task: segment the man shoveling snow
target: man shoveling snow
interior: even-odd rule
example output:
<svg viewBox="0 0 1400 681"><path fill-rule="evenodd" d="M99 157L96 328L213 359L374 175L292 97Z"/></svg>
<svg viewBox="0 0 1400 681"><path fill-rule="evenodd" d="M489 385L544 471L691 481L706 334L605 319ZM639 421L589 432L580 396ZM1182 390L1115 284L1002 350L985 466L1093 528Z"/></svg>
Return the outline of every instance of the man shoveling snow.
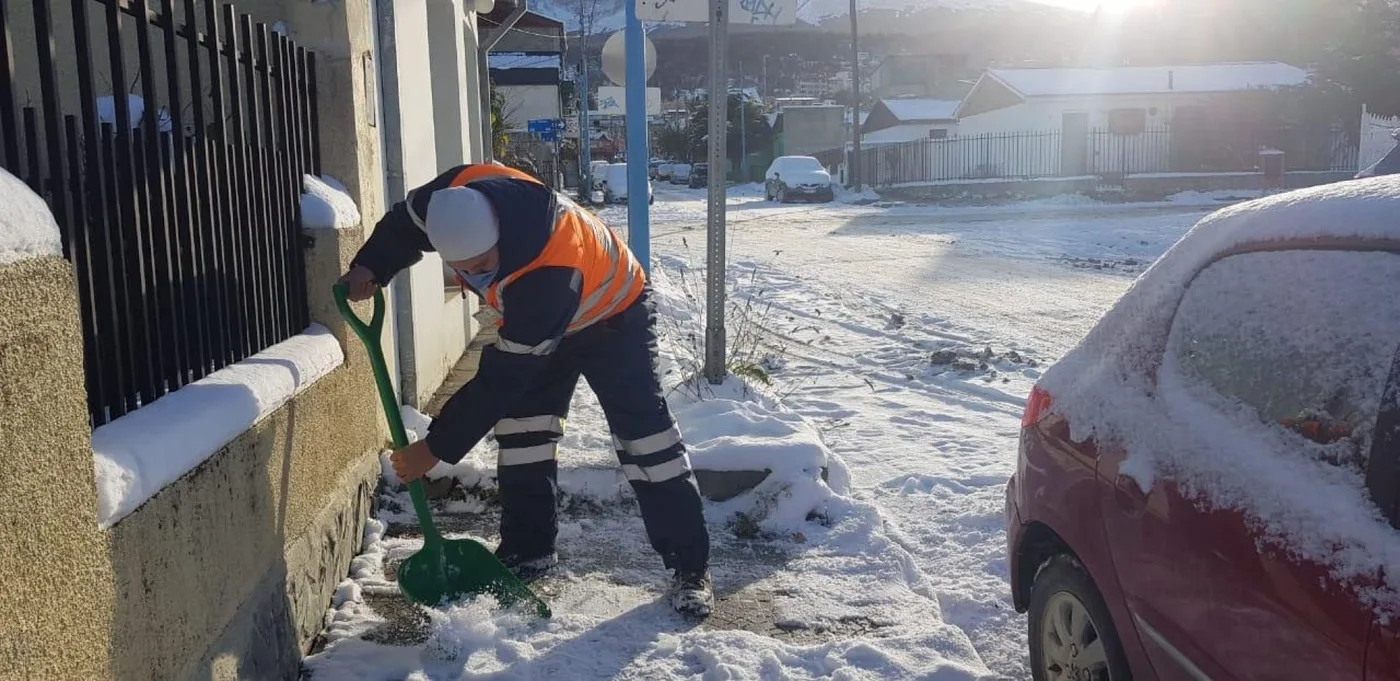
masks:
<svg viewBox="0 0 1400 681"><path fill-rule="evenodd" d="M497 556L524 580L538 578L557 563L557 450L578 377L586 377L606 416L620 463L636 495L650 542L673 574L669 595L673 608L684 614L707 616L713 607L707 532L699 493L682 440L656 375L658 346L651 290L641 266L625 244L595 216L523 172L492 164L457 166L415 190L386 214L343 276L352 300L363 300L428 251L437 251L463 282L501 316L498 342L484 351L476 377L449 399L425 438L391 455L396 474L406 482L423 476L440 461L457 464L493 427L499 447L497 474L502 515Z"/></svg>

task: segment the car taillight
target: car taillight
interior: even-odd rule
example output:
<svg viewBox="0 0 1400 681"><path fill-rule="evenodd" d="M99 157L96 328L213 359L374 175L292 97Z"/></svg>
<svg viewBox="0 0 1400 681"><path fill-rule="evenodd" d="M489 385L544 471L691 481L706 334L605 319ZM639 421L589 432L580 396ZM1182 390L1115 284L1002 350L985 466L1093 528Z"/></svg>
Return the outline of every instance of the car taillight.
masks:
<svg viewBox="0 0 1400 681"><path fill-rule="evenodd" d="M1037 385L1033 388L1027 401L1021 424L1023 428L1030 426L1038 422L1047 414L1052 403L1050 394Z"/></svg>

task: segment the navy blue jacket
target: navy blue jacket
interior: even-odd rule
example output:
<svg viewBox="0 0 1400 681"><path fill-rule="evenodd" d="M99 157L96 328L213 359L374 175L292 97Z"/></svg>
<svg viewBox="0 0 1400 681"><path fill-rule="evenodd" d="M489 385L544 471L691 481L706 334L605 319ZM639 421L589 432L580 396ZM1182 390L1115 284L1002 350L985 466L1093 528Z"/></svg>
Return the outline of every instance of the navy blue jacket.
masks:
<svg viewBox="0 0 1400 681"><path fill-rule="evenodd" d="M431 426L426 442L436 459L455 464L476 445L518 399L549 362L554 347L560 342L580 303L581 273L573 268L545 266L518 278L501 292L505 311L500 337L508 348L529 347L531 352L508 352L492 345L484 350L476 376L449 399ZM500 236L497 246L500 260L497 281L522 268L539 256L552 234L556 199L553 191L541 185L516 179L496 178L474 182L470 185L484 194L495 209L500 223ZM377 283L384 286L401 270L421 260L423 253L435 250L421 225L432 192L448 186L464 166L457 166L409 193L405 200L398 203L379 221L370 237L351 263L373 271Z"/></svg>

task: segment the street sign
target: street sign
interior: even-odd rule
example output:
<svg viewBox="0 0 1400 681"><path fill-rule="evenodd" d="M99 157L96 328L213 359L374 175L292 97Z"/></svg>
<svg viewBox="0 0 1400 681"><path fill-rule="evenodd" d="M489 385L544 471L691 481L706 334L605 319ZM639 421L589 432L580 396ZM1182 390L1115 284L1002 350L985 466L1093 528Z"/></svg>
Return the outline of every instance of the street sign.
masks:
<svg viewBox="0 0 1400 681"><path fill-rule="evenodd" d="M538 135L542 141L551 142L556 140L558 130L561 126L559 121L555 119L532 119L527 122L527 131L532 134Z"/></svg>
<svg viewBox="0 0 1400 681"><path fill-rule="evenodd" d="M797 0L729 0L728 24L785 25L795 24L797 20ZM637 2L637 14L642 21L668 22L688 22L709 23L712 0L629 0Z"/></svg>
<svg viewBox="0 0 1400 681"><path fill-rule="evenodd" d="M626 86L626 80L625 31L616 31L606 41L602 49L602 67L604 72L612 82L619 86ZM648 38L643 35L645 60L645 77L649 80L656 68L657 60L655 44Z"/></svg>

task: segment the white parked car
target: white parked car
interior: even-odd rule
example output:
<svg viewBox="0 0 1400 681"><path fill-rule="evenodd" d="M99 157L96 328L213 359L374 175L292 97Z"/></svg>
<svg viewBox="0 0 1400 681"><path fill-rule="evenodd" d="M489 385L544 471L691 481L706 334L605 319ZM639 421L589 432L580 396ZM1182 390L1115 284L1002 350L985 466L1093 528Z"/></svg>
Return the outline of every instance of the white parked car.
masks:
<svg viewBox="0 0 1400 681"><path fill-rule="evenodd" d="M627 175L627 164L623 163L608 164L603 172L602 189L605 203L626 203L629 197ZM648 204L654 204L654 195L651 182L648 177Z"/></svg>
<svg viewBox="0 0 1400 681"><path fill-rule="evenodd" d="M674 168L676 164L672 162L667 162L659 165L656 172L656 179L664 181L668 181L671 179Z"/></svg>
<svg viewBox="0 0 1400 681"><path fill-rule="evenodd" d="M595 160L590 162L589 167L589 171L592 181L593 189L596 191L602 189L602 183L608 166L610 165L608 161Z"/></svg>
<svg viewBox="0 0 1400 681"><path fill-rule="evenodd" d="M834 201L834 188L831 176L816 158L809 156L783 156L774 160L765 174L765 197L769 200L776 200L784 203L796 200L816 200L826 202Z"/></svg>
<svg viewBox="0 0 1400 681"><path fill-rule="evenodd" d="M670 181L671 184L687 184L689 180L692 168L691 164L680 163L673 166Z"/></svg>

